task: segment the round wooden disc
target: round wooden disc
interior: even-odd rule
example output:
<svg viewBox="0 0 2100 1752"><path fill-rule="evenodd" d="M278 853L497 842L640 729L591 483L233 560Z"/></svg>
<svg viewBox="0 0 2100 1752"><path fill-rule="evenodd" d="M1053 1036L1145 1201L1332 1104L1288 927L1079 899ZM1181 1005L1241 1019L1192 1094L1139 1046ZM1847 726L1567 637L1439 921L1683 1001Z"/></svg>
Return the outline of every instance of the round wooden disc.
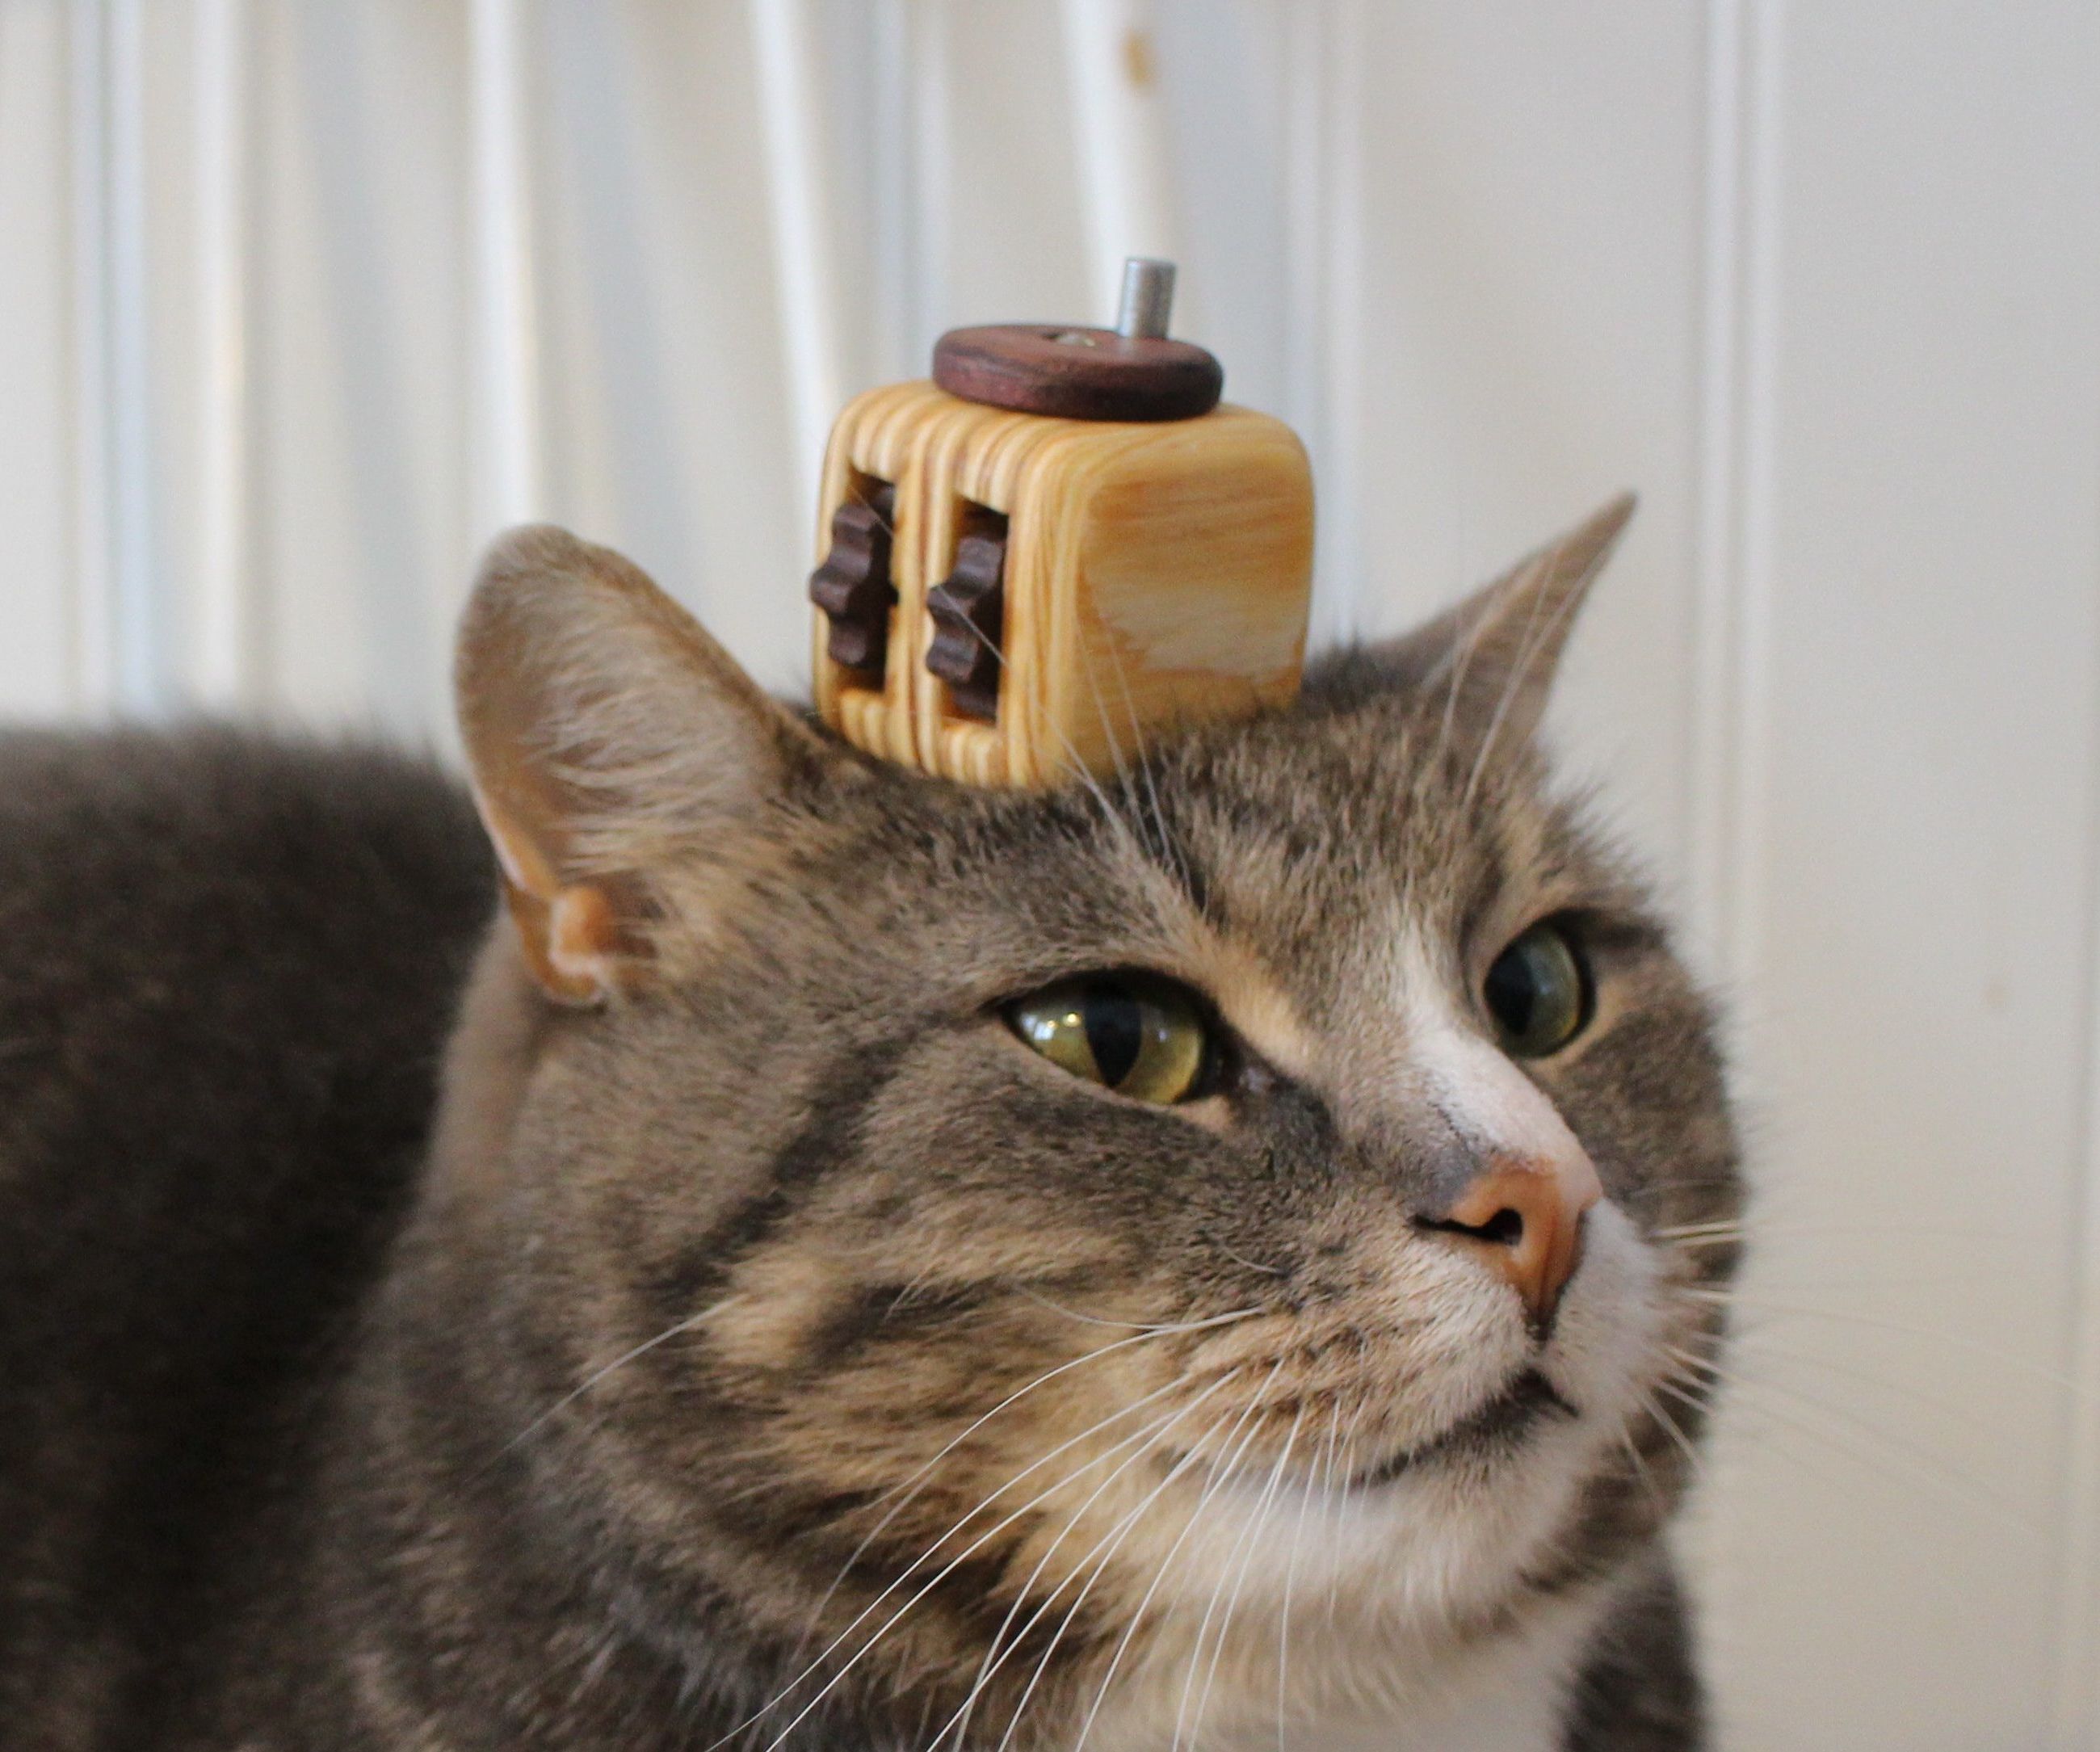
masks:
<svg viewBox="0 0 2100 1752"><path fill-rule="evenodd" d="M1130 338L1109 329L1041 324L1004 324L954 329L942 336L934 350L933 378L941 389L971 401L1039 415L1101 421L1163 421L1194 417L1211 411L1220 400L1223 369L1215 355L1192 343L1166 338Z"/></svg>

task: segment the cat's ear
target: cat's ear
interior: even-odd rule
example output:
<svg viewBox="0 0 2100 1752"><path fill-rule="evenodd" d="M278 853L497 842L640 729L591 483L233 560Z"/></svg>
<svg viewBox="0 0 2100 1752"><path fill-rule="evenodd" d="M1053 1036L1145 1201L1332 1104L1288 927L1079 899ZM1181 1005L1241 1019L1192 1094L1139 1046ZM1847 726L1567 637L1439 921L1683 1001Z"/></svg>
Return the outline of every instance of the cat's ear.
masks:
<svg viewBox="0 0 2100 1752"><path fill-rule="evenodd" d="M624 558L549 526L529 526L507 532L489 550L463 616L454 672L457 709L479 808L498 855L506 899L532 973L554 998L587 1004L649 978L669 914L690 912L696 895L733 882L763 854L765 821L821 755L815 735L758 688L698 623Z"/></svg>
<svg viewBox="0 0 2100 1752"><path fill-rule="evenodd" d="M1635 509L1635 497L1623 494L1444 613L1378 653L1388 679L1440 708L1460 741L1481 752L1520 747L1529 739L1543 713L1561 655L1578 611Z"/></svg>

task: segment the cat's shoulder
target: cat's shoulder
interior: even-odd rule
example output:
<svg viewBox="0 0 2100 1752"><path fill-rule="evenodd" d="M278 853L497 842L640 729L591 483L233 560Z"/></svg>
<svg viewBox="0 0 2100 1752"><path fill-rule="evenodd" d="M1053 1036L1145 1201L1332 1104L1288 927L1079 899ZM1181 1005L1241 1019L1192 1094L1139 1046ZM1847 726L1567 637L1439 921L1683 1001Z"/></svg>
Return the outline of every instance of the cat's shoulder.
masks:
<svg viewBox="0 0 2100 1752"><path fill-rule="evenodd" d="M0 1716L84 1684L118 1684L118 1651L145 1646L132 1630L209 1618L185 1591L203 1588L280 1478L301 1403L338 1355L417 1182L452 1013L496 893L485 845L463 790L427 761L379 750L197 730L0 734Z"/></svg>
<svg viewBox="0 0 2100 1752"><path fill-rule="evenodd" d="M463 789L428 761L371 746L331 745L201 726L185 730L0 733L0 1194L20 1245L38 1235L93 1253L127 1210L173 1235L190 1210L254 1203L263 1185L318 1183L426 1124L444 1027L494 896L493 872Z"/></svg>
<svg viewBox="0 0 2100 1752"><path fill-rule="evenodd" d="M74 904L56 907L54 923L79 916L82 905L126 898L81 891L74 872L121 872L127 894L160 902L292 878L311 888L329 853L353 843L379 852L386 862L341 872L342 880L398 873L482 883L488 868L463 788L428 757L372 743L282 736L201 723L173 729L121 728L98 731L0 728L0 872L8 885L0 900L11 919L38 897L70 896Z"/></svg>
<svg viewBox="0 0 2100 1752"><path fill-rule="evenodd" d="M295 1128L353 1092L382 1097L403 1075L426 1096L441 1030L495 892L487 853L462 788L426 761L373 747L319 744L201 726L177 731L11 732L0 735L0 1182L19 1181L42 1158L121 1145L137 1172L187 1148L220 1156L250 1128ZM68 1162L69 1176L115 1172L114 1160Z"/></svg>
<svg viewBox="0 0 2100 1752"><path fill-rule="evenodd" d="M293 1304L320 1307L396 1213L423 1147L451 1013L495 897L494 873L464 789L427 760L380 749L197 729L0 734L0 1344L19 1392L65 1363L101 1365L82 1350L181 1337L200 1358L240 1332L297 1342Z"/></svg>

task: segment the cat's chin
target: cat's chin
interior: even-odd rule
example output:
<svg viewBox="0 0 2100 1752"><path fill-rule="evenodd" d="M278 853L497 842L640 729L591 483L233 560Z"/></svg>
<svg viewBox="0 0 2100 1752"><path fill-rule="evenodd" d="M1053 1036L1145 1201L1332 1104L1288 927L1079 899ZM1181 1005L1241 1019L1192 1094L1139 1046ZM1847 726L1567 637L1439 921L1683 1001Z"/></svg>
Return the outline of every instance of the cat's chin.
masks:
<svg viewBox="0 0 2100 1752"><path fill-rule="evenodd" d="M1280 1477L1259 1465L1224 1481L1167 1586L1201 1608L1217 1589L1340 1596L1373 1617L1412 1622L1423 1631L1491 1610L1561 1537L1590 1481L1622 1450L1626 1424L1650 1391L1665 1320L1655 1256L1620 1211L1608 1205L1596 1210L1584 1266L1569 1288L1553 1339L1441 1430L1343 1480Z"/></svg>
<svg viewBox="0 0 2100 1752"><path fill-rule="evenodd" d="M1556 1418L1578 1421L1583 1414L1539 1366L1529 1365L1518 1370L1506 1385L1439 1434L1372 1464L1348 1481L1343 1488L1352 1491L1373 1490L1389 1485L1409 1474L1441 1463L1486 1466L1520 1450L1542 1423Z"/></svg>

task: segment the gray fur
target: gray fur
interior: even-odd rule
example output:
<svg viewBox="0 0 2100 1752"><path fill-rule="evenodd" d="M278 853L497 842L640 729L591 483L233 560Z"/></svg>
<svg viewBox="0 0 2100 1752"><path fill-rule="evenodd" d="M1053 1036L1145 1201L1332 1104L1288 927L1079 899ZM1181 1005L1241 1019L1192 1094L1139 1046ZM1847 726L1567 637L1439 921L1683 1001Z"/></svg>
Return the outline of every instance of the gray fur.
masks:
<svg viewBox="0 0 2100 1752"><path fill-rule="evenodd" d="M975 1547L945 1532L1005 1478L1140 1395L1215 1379L1266 1476L1283 1474L1292 1405L1347 1410L1374 1461L1435 1350L1436 1308L1388 1354L1363 1308L1427 1185L1423 1119L1382 1080L1406 1049L1372 972L1403 918L1460 1003L1483 941L1547 897L1586 920L1612 1000L1593 1040L1530 1071L1582 1141L1672 1296L1725 1283L1733 1243L1677 1249L1658 1230L1734 1220L1736 1155L1708 1015L1633 877L1549 792L1529 733L1494 747L1490 713L1455 711L1423 644L1334 660L1290 712L1167 741L1123 783L1039 797L970 792L876 765L796 724L725 739L705 717L772 712L736 686L660 679L622 708L635 734L786 750L731 829L642 796L593 795L589 871L620 871L623 806L636 809L631 981L595 1008L546 1003L525 976L507 924L488 932L495 876L461 791L414 761L208 732L0 741L0 1748L909 1748L953 1715L1004 1627L1022 1652L982 1693L970 1745L1070 1745L1135 1621L1140 1670L1179 1676L1172 1613L1132 1619L1136 1571L1030 1622L1052 1524L1028 1515ZM1642 1410L1586 1476L1550 1541L1433 1627L1436 1660L1485 1661L1570 1612L1590 1646L1566 1684L1565 1745L1676 1752L1700 1744L1698 1689L1661 1532L1687 1481L1679 1434ZM1062 1080L1004 1032L998 1003L1073 970L1183 966L1207 953L1227 1020L1278 1006L1311 1056L1295 1073L1247 1046L1239 1079L1203 1123ZM902 1576L924 1599L850 1670L861 1617ZM1676 1340L1705 1355L1720 1334L1712 1302L1671 1301ZM1348 1585L1336 1644L1376 1650L1381 1619ZM1238 1322L1107 1353L1141 1323ZM1233 1672L1276 1643L1251 1597ZM1704 1381L1672 1369L1673 1410L1693 1436ZM1307 1710L1321 1709L1321 1636L1299 1628ZM1243 1397L1270 1362L1296 1401ZM646 792L651 761L629 748L619 770Z"/></svg>

